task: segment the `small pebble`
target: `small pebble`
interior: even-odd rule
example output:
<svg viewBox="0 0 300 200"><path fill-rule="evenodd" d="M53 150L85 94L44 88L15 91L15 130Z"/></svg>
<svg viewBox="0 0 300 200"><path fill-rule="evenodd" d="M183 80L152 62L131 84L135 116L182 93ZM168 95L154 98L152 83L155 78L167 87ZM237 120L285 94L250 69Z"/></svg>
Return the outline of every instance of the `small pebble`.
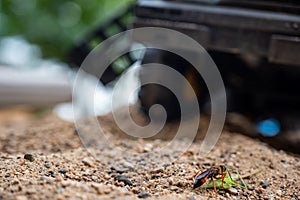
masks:
<svg viewBox="0 0 300 200"><path fill-rule="evenodd" d="M62 181L61 183L62 187L66 187L70 185L72 183L69 181Z"/></svg>
<svg viewBox="0 0 300 200"><path fill-rule="evenodd" d="M126 168L134 169L134 165L132 163L125 161L124 162L123 160L122 165Z"/></svg>
<svg viewBox="0 0 300 200"><path fill-rule="evenodd" d="M163 164L164 169L165 168L171 165L168 163L164 163L166 164Z"/></svg>
<svg viewBox="0 0 300 200"><path fill-rule="evenodd" d="M133 185L131 181L125 176L119 175L118 175L114 177L116 178L115 179L120 182L122 182L126 185L131 185L129 186Z"/></svg>
<svg viewBox="0 0 300 200"><path fill-rule="evenodd" d="M26 200L29 199L25 196L18 196L17 195L16 200Z"/></svg>
<svg viewBox="0 0 300 200"><path fill-rule="evenodd" d="M139 194L140 192L139 188L135 187L130 190L135 194Z"/></svg>
<svg viewBox="0 0 300 200"><path fill-rule="evenodd" d="M42 175L41 180L46 182L47 184L51 184L53 182L46 177L47 176L43 176Z"/></svg>
<svg viewBox="0 0 300 200"><path fill-rule="evenodd" d="M68 171L66 170L68 169L62 168L61 169L60 168L58 172L64 174Z"/></svg>
<svg viewBox="0 0 300 200"><path fill-rule="evenodd" d="M276 194L279 196L283 195L282 194L282 191L280 190L276 190Z"/></svg>
<svg viewBox="0 0 300 200"><path fill-rule="evenodd" d="M57 198L57 200L65 200L65 197L62 195L58 195Z"/></svg>
<svg viewBox="0 0 300 200"><path fill-rule="evenodd" d="M151 179L154 179L162 177L158 174L153 174L151 177Z"/></svg>
<svg viewBox="0 0 300 200"><path fill-rule="evenodd" d="M267 182L263 182L262 184L262 188L266 189L270 184Z"/></svg>
<svg viewBox="0 0 300 200"><path fill-rule="evenodd" d="M156 173L160 173L164 172L164 168L160 167L158 168L157 168L153 170L152 170L149 172L153 174Z"/></svg>
<svg viewBox="0 0 300 200"><path fill-rule="evenodd" d="M29 160L31 162L33 162L35 160L33 155L29 153L27 153L24 155L24 159Z"/></svg>
<svg viewBox="0 0 300 200"><path fill-rule="evenodd" d="M179 188L176 186L171 186L170 189L172 191L177 191Z"/></svg>
<svg viewBox="0 0 300 200"><path fill-rule="evenodd" d="M49 171L50 176L53 178L55 178L56 177L53 171Z"/></svg>
<svg viewBox="0 0 300 200"><path fill-rule="evenodd" d="M228 198L230 198L230 194L229 193L225 193L225 196Z"/></svg>
<svg viewBox="0 0 300 200"><path fill-rule="evenodd" d="M143 150L144 152L148 152L152 151L153 145L148 143L148 144L145 145Z"/></svg>
<svg viewBox="0 0 300 200"><path fill-rule="evenodd" d="M193 194L191 194L189 198L189 200L195 200L195 198Z"/></svg>
<svg viewBox="0 0 300 200"><path fill-rule="evenodd" d="M189 183L185 180L182 180L182 179L178 181L173 183L175 185L179 187L184 187Z"/></svg>
<svg viewBox="0 0 300 200"><path fill-rule="evenodd" d="M108 194L111 192L111 188L107 187L104 185L96 183L92 183L92 184L91 186L96 190L99 195Z"/></svg>
<svg viewBox="0 0 300 200"><path fill-rule="evenodd" d="M138 194L137 197L140 198L147 198L151 196L149 193L146 192L142 192Z"/></svg>
<svg viewBox="0 0 300 200"><path fill-rule="evenodd" d="M121 174L124 173L131 171L129 168L118 168L116 169L115 169L117 173Z"/></svg>
<svg viewBox="0 0 300 200"><path fill-rule="evenodd" d="M233 195L237 195L238 194L238 190L236 188L232 188L232 187L228 189L229 193Z"/></svg>
<svg viewBox="0 0 300 200"><path fill-rule="evenodd" d="M127 188L125 187L120 188L119 190L121 193L130 194Z"/></svg>
<svg viewBox="0 0 300 200"><path fill-rule="evenodd" d="M51 166L50 162L47 160L46 159L44 165L46 168L50 168Z"/></svg>
<svg viewBox="0 0 300 200"><path fill-rule="evenodd" d="M82 159L82 161L86 166L93 167L93 163L92 162L89 158L86 157Z"/></svg>
<svg viewBox="0 0 300 200"><path fill-rule="evenodd" d="M259 189L256 189L257 193L262 194L263 193L265 189L261 188L257 188Z"/></svg>
<svg viewBox="0 0 300 200"><path fill-rule="evenodd" d="M18 179L13 179L11 182L12 185L16 185L20 183ZM1 200L1 197L0 199Z"/></svg>

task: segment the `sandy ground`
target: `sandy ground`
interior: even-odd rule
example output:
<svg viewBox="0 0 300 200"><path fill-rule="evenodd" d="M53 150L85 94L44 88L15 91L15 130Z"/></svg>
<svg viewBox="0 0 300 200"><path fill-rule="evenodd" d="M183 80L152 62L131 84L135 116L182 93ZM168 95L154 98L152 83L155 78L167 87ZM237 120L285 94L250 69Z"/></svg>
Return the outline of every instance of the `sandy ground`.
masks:
<svg viewBox="0 0 300 200"><path fill-rule="evenodd" d="M171 125L158 137L146 140L123 137L112 121L110 116L98 118L105 125L105 129L110 135L110 146L105 146L94 148L84 148L72 123L62 121L48 111L44 111L20 108L0 109L0 199L16 199L20 200L31 199L138 199L142 198L153 199L279 199L300 199L300 160L299 156L276 150L261 142L235 133L224 131L216 146L208 155L202 155L199 151L201 140L201 135L184 154L180 154L178 147L185 143L184 139L173 142L170 148L165 148L170 141L167 135L177 125ZM243 176L248 187L247 189L233 188L229 190L217 189L217 196L212 189L207 189L203 186L193 190L193 182L191 178L198 169L206 169L216 164L225 164L234 174L236 170ZM206 128L200 128L199 133Z"/></svg>

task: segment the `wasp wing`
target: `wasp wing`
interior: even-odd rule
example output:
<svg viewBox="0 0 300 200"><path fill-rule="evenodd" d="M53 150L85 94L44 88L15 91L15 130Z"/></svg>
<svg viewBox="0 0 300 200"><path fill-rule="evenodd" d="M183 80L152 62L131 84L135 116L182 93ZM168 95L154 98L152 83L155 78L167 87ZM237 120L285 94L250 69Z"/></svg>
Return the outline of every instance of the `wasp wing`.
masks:
<svg viewBox="0 0 300 200"><path fill-rule="evenodd" d="M216 170L214 169L209 169L205 171L196 176L194 184L194 188L193 186L194 189L204 184L211 175L215 173Z"/></svg>

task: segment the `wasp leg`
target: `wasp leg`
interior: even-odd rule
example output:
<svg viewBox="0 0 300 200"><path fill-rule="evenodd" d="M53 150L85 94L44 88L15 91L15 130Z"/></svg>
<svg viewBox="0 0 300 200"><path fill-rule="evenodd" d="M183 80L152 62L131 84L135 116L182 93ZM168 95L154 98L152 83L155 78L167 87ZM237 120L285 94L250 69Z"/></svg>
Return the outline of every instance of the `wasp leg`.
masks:
<svg viewBox="0 0 300 200"><path fill-rule="evenodd" d="M216 187L215 182L213 178L211 178L211 180L213 184L214 188L214 192L216 193Z"/></svg>
<svg viewBox="0 0 300 200"><path fill-rule="evenodd" d="M203 170L198 170L193 176L192 178L196 178L195 177L203 172Z"/></svg>
<svg viewBox="0 0 300 200"><path fill-rule="evenodd" d="M227 173L225 171L224 174L223 172L221 176L222 184L222 188L224 189L223 185L224 183L224 178L226 177Z"/></svg>
<svg viewBox="0 0 300 200"><path fill-rule="evenodd" d="M217 195L216 186L215 182L213 178L211 178L212 183L213 183L215 195L216 195L216 199L217 199Z"/></svg>
<svg viewBox="0 0 300 200"><path fill-rule="evenodd" d="M200 170L196 172L193 176L194 179L198 174L199 174Z"/></svg>
<svg viewBox="0 0 300 200"><path fill-rule="evenodd" d="M195 179L195 178L198 174L202 173L202 170L198 170L195 174L191 176L186 178L186 180L190 180Z"/></svg>

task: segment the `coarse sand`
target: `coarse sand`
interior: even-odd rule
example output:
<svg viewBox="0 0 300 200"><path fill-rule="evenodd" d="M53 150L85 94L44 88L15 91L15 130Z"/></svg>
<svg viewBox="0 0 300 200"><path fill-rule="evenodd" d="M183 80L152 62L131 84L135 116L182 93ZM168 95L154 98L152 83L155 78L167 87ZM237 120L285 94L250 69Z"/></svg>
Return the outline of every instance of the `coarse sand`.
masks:
<svg viewBox="0 0 300 200"><path fill-rule="evenodd" d="M178 148L185 143L184 139L174 141L167 137L169 131L176 129L177 125L170 125L161 135L163 136L149 139L135 139L123 136L120 131L112 121L111 115L98 118L110 138L110 145L85 148L81 142L75 129L74 124L61 120L49 111L39 111L26 108L1 108L0 113L0 199L15 199L19 200L40 199L136 199L144 198L149 199L277 199L300 199L300 160L299 155L289 154L283 151L274 149L258 140L252 139L237 133L233 133L225 130L222 134L217 144L209 154L203 155L198 151L201 144L201 135L182 155ZM248 189L233 188L229 190L217 189L217 194L211 189L207 189L203 186L193 189L193 176L199 169L206 169L216 164L225 164L234 175L238 171L247 185ZM173 144L166 149L171 140ZM203 124L208 123L204 119ZM206 128L200 128L200 132Z"/></svg>

